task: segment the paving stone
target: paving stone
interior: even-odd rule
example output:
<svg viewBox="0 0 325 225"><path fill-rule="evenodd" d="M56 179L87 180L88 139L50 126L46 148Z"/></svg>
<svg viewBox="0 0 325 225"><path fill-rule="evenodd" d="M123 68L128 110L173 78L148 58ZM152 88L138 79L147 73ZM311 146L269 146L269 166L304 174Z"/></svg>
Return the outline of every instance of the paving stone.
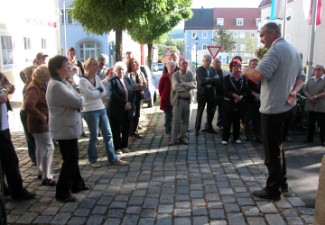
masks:
<svg viewBox="0 0 325 225"><path fill-rule="evenodd" d="M278 213L278 211L274 204L269 202L258 202L257 205L260 211L264 213Z"/></svg>
<svg viewBox="0 0 325 225"><path fill-rule="evenodd" d="M271 225L285 225L285 223L282 217L278 214L266 214L265 217L267 222Z"/></svg>
<svg viewBox="0 0 325 225"><path fill-rule="evenodd" d="M104 217L100 215L91 215L88 220L87 223L87 224L92 225L97 225L101 224L104 219Z"/></svg>
<svg viewBox="0 0 325 225"><path fill-rule="evenodd" d="M87 217L71 217L71 218L68 222L67 224L72 225L76 225L85 224L86 218Z"/></svg>
<svg viewBox="0 0 325 225"><path fill-rule="evenodd" d="M162 205L160 204L158 209L158 213L162 214L165 213L172 213L174 208L174 205L171 204L167 205ZM180 208L179 205L178 207L176 203L176 207Z"/></svg>
<svg viewBox="0 0 325 225"><path fill-rule="evenodd" d="M173 222L172 218L170 214L158 214L157 217L155 225L172 225L173 223Z"/></svg>
<svg viewBox="0 0 325 225"><path fill-rule="evenodd" d="M198 225L207 224L209 223L209 221L207 217L203 217L201 216L199 217L195 216L192 218L193 222L192 224L194 225Z"/></svg>
<svg viewBox="0 0 325 225"><path fill-rule="evenodd" d="M260 212L258 208L254 206L246 206L242 207L242 210L244 214L245 215L249 217L250 216L256 216L260 215Z"/></svg>
<svg viewBox="0 0 325 225"><path fill-rule="evenodd" d="M175 218L174 220L174 224L177 225L192 224L191 219L192 218Z"/></svg>
<svg viewBox="0 0 325 225"><path fill-rule="evenodd" d="M260 217L248 217L247 220L249 225L267 225L265 219Z"/></svg>
<svg viewBox="0 0 325 225"><path fill-rule="evenodd" d="M241 213L227 213L227 218L229 222L229 224L240 225L246 225L246 223L244 217Z"/></svg>
<svg viewBox="0 0 325 225"><path fill-rule="evenodd" d="M51 222L53 224L67 224L67 223L70 219L73 216L69 213L59 213L55 215Z"/></svg>
<svg viewBox="0 0 325 225"><path fill-rule="evenodd" d="M81 208L76 210L75 209L74 215L77 216L86 216L90 213L90 209Z"/></svg>

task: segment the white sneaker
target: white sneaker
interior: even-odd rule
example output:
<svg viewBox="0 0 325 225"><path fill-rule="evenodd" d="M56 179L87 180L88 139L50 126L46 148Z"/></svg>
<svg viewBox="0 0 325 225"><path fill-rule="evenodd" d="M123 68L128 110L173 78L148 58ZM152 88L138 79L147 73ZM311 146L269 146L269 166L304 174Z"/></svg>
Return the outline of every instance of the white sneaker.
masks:
<svg viewBox="0 0 325 225"><path fill-rule="evenodd" d="M228 142L223 140L222 143L223 145L227 145Z"/></svg>
<svg viewBox="0 0 325 225"><path fill-rule="evenodd" d="M238 144L242 144L242 141L239 139L238 139L234 141L236 142L234 143Z"/></svg>
<svg viewBox="0 0 325 225"><path fill-rule="evenodd" d="M119 149L116 151L116 155L123 155L123 153L121 149Z"/></svg>
<svg viewBox="0 0 325 225"><path fill-rule="evenodd" d="M97 162L95 163L90 164L90 166L94 168L98 168L102 166Z"/></svg>
<svg viewBox="0 0 325 225"><path fill-rule="evenodd" d="M122 148L122 152L125 153L130 153L130 149L126 148Z"/></svg>

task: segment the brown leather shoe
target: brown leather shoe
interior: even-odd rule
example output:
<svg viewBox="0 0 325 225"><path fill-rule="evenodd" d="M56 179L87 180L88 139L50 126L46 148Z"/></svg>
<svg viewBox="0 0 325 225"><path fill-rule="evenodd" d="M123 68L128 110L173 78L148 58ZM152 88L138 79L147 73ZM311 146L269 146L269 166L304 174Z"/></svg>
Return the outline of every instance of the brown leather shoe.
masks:
<svg viewBox="0 0 325 225"><path fill-rule="evenodd" d="M121 166L128 165L128 162L123 160L119 160L115 162L111 165L116 166Z"/></svg>

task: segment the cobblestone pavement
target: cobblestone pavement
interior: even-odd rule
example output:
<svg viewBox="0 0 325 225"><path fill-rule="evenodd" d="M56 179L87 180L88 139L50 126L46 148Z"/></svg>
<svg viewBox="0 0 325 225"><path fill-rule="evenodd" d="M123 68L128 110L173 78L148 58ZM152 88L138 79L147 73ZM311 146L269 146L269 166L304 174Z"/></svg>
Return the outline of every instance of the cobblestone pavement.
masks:
<svg viewBox="0 0 325 225"><path fill-rule="evenodd" d="M262 188L265 183L267 171L259 153L251 143L222 145L220 134L215 135L202 133L196 138L194 134L195 108L192 112L188 146L183 145L168 147L168 140L163 134L163 125L164 115L157 106L152 109L143 109L144 116L141 120L143 139L131 141L130 148L132 152L128 154L124 154L123 159L129 162L129 166L120 167L108 166L101 139L98 144L101 167L96 169L90 167L87 160L87 138L80 139L80 168L87 185L91 186L91 190L76 194L78 202L63 204L55 200L55 187L41 186L37 176L36 168L31 163L27 154L26 145L19 118L19 107L10 113L10 122L13 141L20 160L20 167L25 186L31 191L35 191L37 195L35 199L18 203L6 198L7 217L10 224L70 224L147 225L201 225L205 224L222 225L276 225L289 224L293 225L312 224L314 209L306 207L301 198L291 191L278 202L266 201L253 197L251 191ZM60 155L58 149L55 149L55 165L60 165Z"/></svg>

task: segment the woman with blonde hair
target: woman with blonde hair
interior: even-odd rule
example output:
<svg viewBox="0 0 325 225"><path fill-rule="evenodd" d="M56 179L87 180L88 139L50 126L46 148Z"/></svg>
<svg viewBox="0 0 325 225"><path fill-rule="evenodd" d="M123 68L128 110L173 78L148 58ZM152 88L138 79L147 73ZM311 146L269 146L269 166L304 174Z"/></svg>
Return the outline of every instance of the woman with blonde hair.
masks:
<svg viewBox="0 0 325 225"><path fill-rule="evenodd" d="M36 68L32 75L33 79L27 88L25 97L24 102L24 107L27 113L27 124L28 130L33 136L35 140L36 146L36 162L38 170L38 175L42 180L42 185L51 186L56 185L56 181L53 178L52 168L54 147L51 135L49 131L48 119L49 115L47 103L46 98L46 83L50 78L50 73L46 65L41 65Z"/></svg>
<svg viewBox="0 0 325 225"><path fill-rule="evenodd" d="M115 151L111 129L106 110L101 98L106 95L106 91L98 76L95 75L98 69L98 62L93 58L89 58L85 63L85 76L80 79L80 89L81 93L84 97L85 101L83 108L84 113L84 117L87 123L89 130L90 136L88 146L88 158L90 163L93 168L97 168L101 166L97 161L97 148L96 146L98 138L98 127L102 132L102 134L109 163L113 165L122 166L127 164L127 162L119 159L115 153Z"/></svg>

